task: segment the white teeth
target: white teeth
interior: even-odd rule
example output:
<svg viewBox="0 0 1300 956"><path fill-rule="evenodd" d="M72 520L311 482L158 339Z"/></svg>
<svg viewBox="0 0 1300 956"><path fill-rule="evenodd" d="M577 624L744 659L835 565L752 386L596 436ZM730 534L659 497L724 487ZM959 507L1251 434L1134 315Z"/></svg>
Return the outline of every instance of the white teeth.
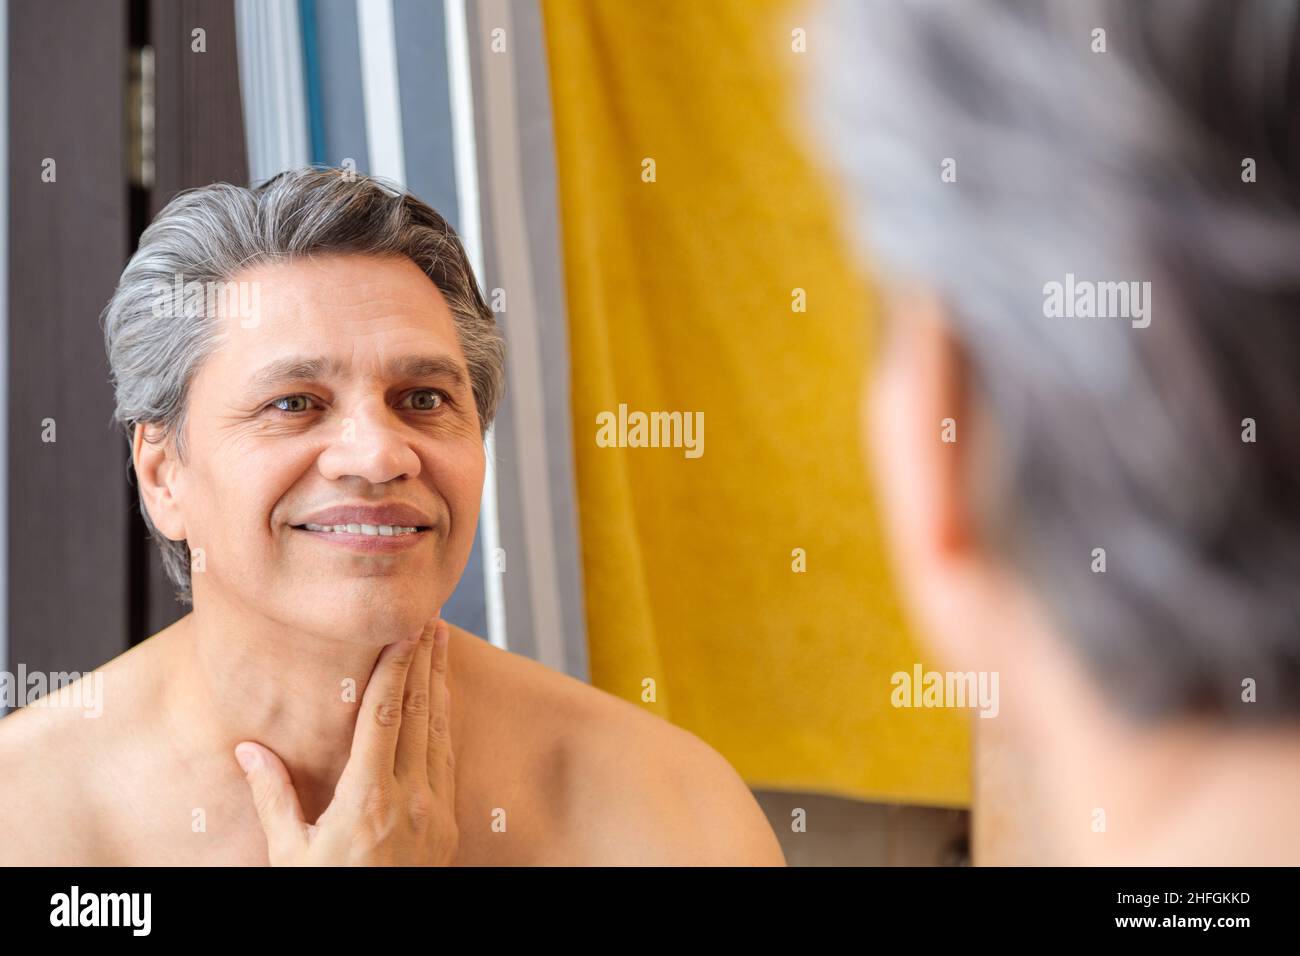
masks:
<svg viewBox="0 0 1300 956"><path fill-rule="evenodd" d="M415 533L418 529L413 526L369 525L368 524L322 525L307 522L304 526L307 530L316 532L360 534L374 536L394 536Z"/></svg>

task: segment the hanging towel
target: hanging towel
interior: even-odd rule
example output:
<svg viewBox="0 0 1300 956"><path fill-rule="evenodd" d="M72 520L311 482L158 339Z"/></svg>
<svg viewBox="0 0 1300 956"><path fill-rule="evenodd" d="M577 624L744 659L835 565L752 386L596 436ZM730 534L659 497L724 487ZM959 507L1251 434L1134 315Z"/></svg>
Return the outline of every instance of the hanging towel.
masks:
<svg viewBox="0 0 1300 956"><path fill-rule="evenodd" d="M571 342L572 409L592 683L696 733L725 756L752 787L822 791L870 800L962 807L969 801L969 715L962 711L892 707L891 674L937 665L913 644L894 595L860 443L859 406L876 308L836 224L837 203L810 156L815 149L785 122L798 56L801 7L753 0L626 2L622 0L546 0L543 7L550 67ZM704 427L693 450L684 430L699 414Z"/></svg>

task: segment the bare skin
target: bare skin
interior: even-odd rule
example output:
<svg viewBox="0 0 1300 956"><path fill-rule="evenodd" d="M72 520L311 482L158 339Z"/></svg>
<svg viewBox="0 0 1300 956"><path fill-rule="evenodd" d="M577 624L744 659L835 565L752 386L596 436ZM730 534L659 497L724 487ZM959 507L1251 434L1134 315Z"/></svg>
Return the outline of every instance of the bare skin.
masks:
<svg viewBox="0 0 1300 956"><path fill-rule="evenodd" d="M459 865L784 865L780 849L760 809L735 771L704 742L637 707L451 627L446 680L450 695L450 746L454 756L455 853L445 860L430 846L425 863ZM103 716L88 720L79 709L37 702L0 721L0 776L6 781L4 811L0 815L0 865L262 865L299 862L408 863L412 860L273 859L255 796L230 747L182 744L205 737L193 695L186 701L183 667L192 614L103 667ZM295 790L309 821L325 810L316 791L299 785Z"/></svg>

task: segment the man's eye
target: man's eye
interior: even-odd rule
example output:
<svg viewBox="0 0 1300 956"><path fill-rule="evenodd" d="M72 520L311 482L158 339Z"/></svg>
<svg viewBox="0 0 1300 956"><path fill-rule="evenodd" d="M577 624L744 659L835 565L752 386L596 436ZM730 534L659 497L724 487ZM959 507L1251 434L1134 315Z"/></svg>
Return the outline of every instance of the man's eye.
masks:
<svg viewBox="0 0 1300 956"><path fill-rule="evenodd" d="M434 410L442 405L444 401L443 393L435 390L423 389L411 392L409 396L412 409L424 411Z"/></svg>
<svg viewBox="0 0 1300 956"><path fill-rule="evenodd" d="M311 401L309 397L305 395L290 395L277 399L270 403L271 406L281 411L288 412L303 412L309 410L311 406Z"/></svg>

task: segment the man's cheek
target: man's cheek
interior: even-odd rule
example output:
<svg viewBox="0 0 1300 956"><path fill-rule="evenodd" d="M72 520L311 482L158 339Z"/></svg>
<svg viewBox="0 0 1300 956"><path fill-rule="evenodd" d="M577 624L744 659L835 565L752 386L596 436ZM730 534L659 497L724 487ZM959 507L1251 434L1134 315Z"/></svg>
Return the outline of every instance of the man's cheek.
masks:
<svg viewBox="0 0 1300 956"><path fill-rule="evenodd" d="M460 470L455 471L445 468L440 472L440 479L434 486L434 493L442 499L448 512L451 528L456 529L472 519L476 519L481 499L483 484L481 479L476 481L472 472L462 466Z"/></svg>

